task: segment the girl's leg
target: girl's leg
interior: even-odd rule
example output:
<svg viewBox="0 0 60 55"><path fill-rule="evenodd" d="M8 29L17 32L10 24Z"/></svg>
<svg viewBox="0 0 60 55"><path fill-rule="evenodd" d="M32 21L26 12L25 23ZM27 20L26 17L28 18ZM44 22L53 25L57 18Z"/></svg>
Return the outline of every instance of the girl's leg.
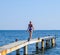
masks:
<svg viewBox="0 0 60 55"><path fill-rule="evenodd" d="M30 32L30 39L32 39L32 32Z"/></svg>

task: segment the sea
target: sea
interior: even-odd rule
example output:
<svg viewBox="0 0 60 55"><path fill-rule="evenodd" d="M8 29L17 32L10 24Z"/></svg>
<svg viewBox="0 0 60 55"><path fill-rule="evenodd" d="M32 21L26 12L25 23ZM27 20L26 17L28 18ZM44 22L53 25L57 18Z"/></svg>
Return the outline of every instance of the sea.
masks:
<svg viewBox="0 0 60 55"><path fill-rule="evenodd" d="M60 55L60 30L35 30L34 32L33 30L32 39L37 38L39 38L49 36L55 36L56 38L56 46L52 48L48 49L43 52L40 52L36 54L36 49L35 44L28 45L28 55ZM4 45L5 45L15 42L16 38L17 39L20 41L24 40L28 40L29 36L29 35L28 31L24 30L0 30L0 47ZM14 51L8 54L6 55L16 55L16 51ZM21 55L23 55L23 48L22 48L19 50L20 54ZM39 42L39 47L40 49L41 45Z"/></svg>

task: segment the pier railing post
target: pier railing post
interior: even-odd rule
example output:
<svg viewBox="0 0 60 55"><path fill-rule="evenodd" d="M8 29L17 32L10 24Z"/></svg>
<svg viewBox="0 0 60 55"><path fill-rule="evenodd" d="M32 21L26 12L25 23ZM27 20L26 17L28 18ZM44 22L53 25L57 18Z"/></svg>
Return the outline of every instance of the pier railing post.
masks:
<svg viewBox="0 0 60 55"><path fill-rule="evenodd" d="M55 42L55 38L52 38L51 41L52 47L54 47L56 43Z"/></svg>
<svg viewBox="0 0 60 55"><path fill-rule="evenodd" d="M24 46L24 55L28 55L27 46L28 45Z"/></svg>
<svg viewBox="0 0 60 55"><path fill-rule="evenodd" d="M44 39L42 39L41 45L41 49L44 50Z"/></svg>

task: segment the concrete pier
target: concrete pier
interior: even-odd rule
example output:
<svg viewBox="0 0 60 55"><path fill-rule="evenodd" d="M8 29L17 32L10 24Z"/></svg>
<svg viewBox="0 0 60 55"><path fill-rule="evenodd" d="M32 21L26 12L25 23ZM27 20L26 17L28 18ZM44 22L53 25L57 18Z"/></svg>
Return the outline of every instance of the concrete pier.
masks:
<svg viewBox="0 0 60 55"><path fill-rule="evenodd" d="M38 53L38 47L39 49L38 44L41 43L41 49L44 50L45 46L44 47L45 42L43 41L46 41L46 48L48 46L49 42L48 40L52 40L51 41L52 46L55 46L56 41L55 43L55 37L53 36L48 36L46 37L38 38L32 39L28 41L29 40L25 40L19 41L16 39L16 42L5 45L0 47L0 55L7 55L7 54L12 52L15 51L16 51L16 55L20 55L19 50L21 48L23 48L24 52L23 53L24 55L28 55L28 47L27 49L28 45L33 44L35 43L36 45L36 50Z"/></svg>

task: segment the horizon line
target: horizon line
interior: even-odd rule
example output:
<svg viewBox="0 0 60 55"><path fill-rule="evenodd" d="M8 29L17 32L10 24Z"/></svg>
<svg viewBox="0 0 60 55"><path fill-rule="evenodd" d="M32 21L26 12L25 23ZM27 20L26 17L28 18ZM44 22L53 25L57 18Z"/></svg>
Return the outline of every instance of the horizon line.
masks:
<svg viewBox="0 0 60 55"><path fill-rule="evenodd" d="M34 29L37 30L55 30L53 29ZM0 29L3 30L19 30L17 29ZM27 30L25 29L18 29L21 30ZM56 30L58 30L57 28Z"/></svg>

